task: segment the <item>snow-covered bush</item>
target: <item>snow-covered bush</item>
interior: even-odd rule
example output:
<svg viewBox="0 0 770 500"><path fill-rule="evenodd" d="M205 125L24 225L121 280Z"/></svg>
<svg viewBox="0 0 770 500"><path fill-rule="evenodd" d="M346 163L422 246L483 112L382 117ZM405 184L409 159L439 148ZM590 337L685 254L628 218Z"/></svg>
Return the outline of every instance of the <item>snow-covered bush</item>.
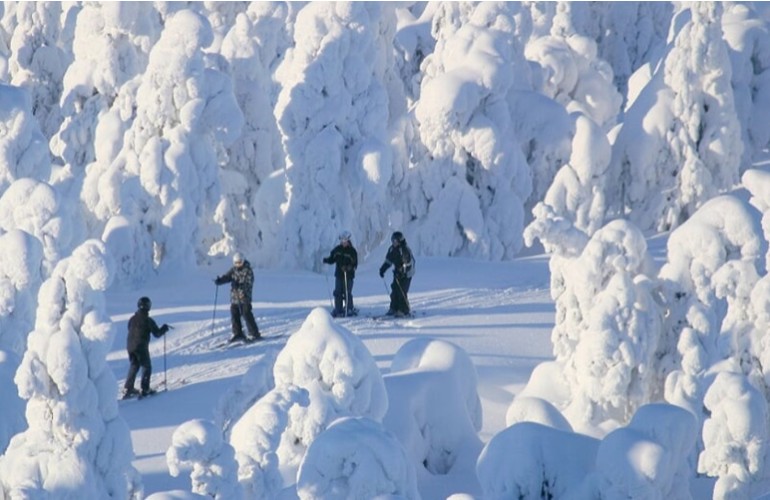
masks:
<svg viewBox="0 0 770 500"><path fill-rule="evenodd" d="M274 368L276 390L296 386L308 391L310 404L305 407L296 406L290 410L290 426L288 430L292 437L285 441L294 443L293 449L286 449L279 453L287 465L297 467L307 447L332 421L344 416L363 416L381 422L388 405L388 398L381 374L371 354L360 339L342 326L334 322L328 312L322 308L315 308L308 316L298 331L291 336L278 356Z"/></svg>
<svg viewBox="0 0 770 500"><path fill-rule="evenodd" d="M233 424L230 437L239 465L239 479L245 485L247 498L271 498L283 488L296 484L296 472L309 446L332 422L341 417L367 417L377 422L381 421L387 409L388 401L382 377L373 358L360 339L343 327L335 323L325 309L315 308L308 316L298 331L293 334L277 357L273 370L274 388L262 397Z"/></svg>
<svg viewBox="0 0 770 500"><path fill-rule="evenodd" d="M106 312L102 293L111 283L112 263L101 241L89 240L78 247L71 255L58 263L51 276L40 288L35 328L29 335L27 349L15 378L20 396L27 401L26 416L29 428L13 438L4 456L0 458L0 489L5 497L32 496L63 498L102 498L133 499L141 496L140 477L131 464L132 453L129 429L118 411L115 376L105 360L113 344L112 326Z"/></svg>
<svg viewBox="0 0 770 500"><path fill-rule="evenodd" d="M496 434L485 446L478 458L476 469L484 499L537 498L549 498L555 500L571 498L596 498L574 493L581 487L585 476L593 470L600 441L584 435L553 428L533 422L521 422L513 425Z"/></svg>
<svg viewBox="0 0 770 500"><path fill-rule="evenodd" d="M478 436L482 420L481 407L477 391L477 378L475 368L467 353L457 346L446 341L431 339L415 339L403 345L395 355L390 372L384 378L390 404L383 421L384 427L396 436L406 450L408 458L417 471L417 479L421 489L429 484L435 484L439 489L442 482L451 482L452 478L462 477L466 480L473 480L473 469L482 444Z"/></svg>
<svg viewBox="0 0 770 500"><path fill-rule="evenodd" d="M609 433L599 444L596 459L595 484L590 477L587 483L594 483L598 494L591 497L610 498L673 498L685 500L690 498L690 470L687 464L687 458L694 446L697 429L692 413L675 406L664 404L651 404L640 407L627 426Z"/></svg>
<svg viewBox="0 0 770 500"><path fill-rule="evenodd" d="M407 499L419 500L415 471L400 442L379 423L364 417L344 417L336 421L317 437L309 447L298 470L297 493L300 499L334 498L371 499L387 495Z"/></svg>
<svg viewBox="0 0 770 500"><path fill-rule="evenodd" d="M243 486L246 498L267 500L275 497L284 487L293 486L296 481L296 473L283 472L287 455L295 460L300 460L305 450L297 449L297 442L289 430L291 423L290 410L295 407L306 408L309 404L308 391L294 386L274 388L249 408L233 426L230 435L230 443L236 451L236 459L238 463L238 478ZM294 466L291 471L297 471Z"/></svg>
<svg viewBox="0 0 770 500"><path fill-rule="evenodd" d="M520 422L533 422L557 429L572 432L572 427L566 419L554 405L548 401L538 397L517 395L507 409L505 419L506 426L511 426Z"/></svg>
<svg viewBox="0 0 770 500"><path fill-rule="evenodd" d="M193 492L219 500L239 500L243 498L243 491L237 479L237 466L234 449L223 439L222 430L212 422L198 419L185 422L173 432L171 445L166 454L166 459L171 476L178 476L181 467L192 465L191 479Z"/></svg>

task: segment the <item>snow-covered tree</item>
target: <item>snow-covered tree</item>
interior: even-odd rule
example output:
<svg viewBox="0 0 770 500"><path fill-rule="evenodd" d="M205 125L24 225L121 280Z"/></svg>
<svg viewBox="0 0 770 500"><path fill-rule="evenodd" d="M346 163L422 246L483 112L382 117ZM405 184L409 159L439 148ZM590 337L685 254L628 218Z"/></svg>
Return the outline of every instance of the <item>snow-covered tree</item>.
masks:
<svg viewBox="0 0 770 500"><path fill-rule="evenodd" d="M705 395L703 403L709 415L703 423L703 433L704 449L700 454L698 460L698 472L718 478L714 487L713 498L728 499L753 498L757 495L752 489L752 483L758 483L767 479L768 473L768 454L770 435L768 431L768 405L763 393L751 385L743 374L724 371L717 374Z"/></svg>
<svg viewBox="0 0 770 500"><path fill-rule="evenodd" d="M27 425L24 414L25 407L24 402L19 396L15 389L14 376L21 360L22 359L11 351L4 350L0 346L0 386L11 389L3 391L3 410L0 414L0 458L4 454L11 438L25 429ZM2 486L0 483L0 494L3 494Z"/></svg>
<svg viewBox="0 0 770 500"><path fill-rule="evenodd" d="M564 106L570 112L579 111L591 118L606 132L615 125L622 102L622 97L614 86L612 70L608 64L598 57L596 43L588 37L572 35L564 38L553 36L537 38L526 45L525 52L527 59L538 63L542 69L542 92Z"/></svg>
<svg viewBox="0 0 770 500"><path fill-rule="evenodd" d="M112 325L105 311L103 292L111 283L111 258L100 241L89 240L78 247L71 255L58 263L51 276L40 288L35 328L29 335L27 349L15 379L21 397L27 400L26 417L29 428L12 439L4 456L0 458L0 490L4 498L28 497L138 499L141 495L140 477L131 464L132 454L129 429L118 411L116 392L117 382L105 359L113 344Z"/></svg>
<svg viewBox="0 0 770 500"><path fill-rule="evenodd" d="M152 5L135 2L115 3L86 3L78 13L73 43L73 62L65 69L60 103L63 121L58 131L51 139L51 151L67 166L70 175L76 176L82 181L85 167L95 160L95 129L100 118L113 104L121 86L145 70L148 60L149 46L157 40L158 16Z"/></svg>
<svg viewBox="0 0 770 500"><path fill-rule="evenodd" d="M317 267L328 243L336 240L341 229L348 229L356 235L362 249L380 241L389 217L388 188L393 169L394 153L390 145L390 104L385 72L392 71L392 40L395 27L393 8L387 4L348 2L321 3L312 2L298 13L295 29L295 44L282 64L281 71L285 78L275 109L286 158L284 183L285 195L280 207L268 206L272 213L257 214L257 229L261 234L267 252L263 258L290 266ZM268 189L267 196L275 196Z"/></svg>
<svg viewBox="0 0 770 500"><path fill-rule="evenodd" d="M537 17L539 26L536 32L537 37L548 35L566 39L575 35L587 37L596 43L599 57L611 66L616 88L625 99L628 93L628 81L633 73L642 66L649 63L655 64L662 55L674 7L668 2L574 2L540 3L533 2L530 6L533 17Z"/></svg>
<svg viewBox="0 0 770 500"><path fill-rule="evenodd" d="M58 130L61 119L59 104L63 76L69 62L66 51L59 46L61 27L62 4L58 2L44 2L22 2L15 5L14 17L14 27L10 45L11 55L9 63L10 84L27 88L31 94L34 114L45 136L50 137Z"/></svg>
<svg viewBox="0 0 770 500"><path fill-rule="evenodd" d="M554 231L549 225L555 224L561 226L568 222L574 230L582 232L589 238L603 225L606 214L605 191L606 172L610 162L611 148L606 136L595 122L581 113L576 113L572 115L575 125L575 135L573 139L570 161L559 170L542 202L546 207L538 207L533 211L534 221L524 230L524 237L528 245L536 238L548 239L547 235ZM555 231L561 232L563 228Z"/></svg>
<svg viewBox="0 0 770 500"><path fill-rule="evenodd" d="M411 180L418 187L410 187L408 219L419 219L421 229L411 241L418 252L434 255L464 255L495 260L510 258L522 247L521 233L524 223L524 204L532 190L532 173L515 136L514 122L508 102L509 91L531 88L528 66L524 59L522 47L512 35L517 30L516 7L494 3L442 3L433 20L432 32L437 41L435 51L424 60L420 96L414 111L420 136L426 150L417 156L417 177Z"/></svg>
<svg viewBox="0 0 770 500"><path fill-rule="evenodd" d="M738 182L740 160L743 149L740 126L737 120L731 81L731 63L721 29L722 3L692 3L678 14L672 28L681 27L672 34L673 38L661 65L627 112L613 148L610 184L616 186L615 198L607 202L644 229L668 230L681 224L709 199L732 187Z"/></svg>
<svg viewBox="0 0 770 500"><path fill-rule="evenodd" d="M22 357L26 344L26 336L34 327L35 298L44 277L42 273L43 249L39 240L28 233L19 229L6 232L0 236L0 248L4 249L0 257L0 349Z"/></svg>
<svg viewBox="0 0 770 500"><path fill-rule="evenodd" d="M659 274L668 311L661 348L662 370L668 374L665 387L665 399L692 412L696 417L699 429L705 418L703 402L707 390L717 372L726 370L741 373L742 360L750 360L749 343L744 340L746 334L742 328L730 328L740 324L741 309L746 309L747 295L746 287L733 287L748 278L754 284L759 274L763 248L758 216L747 203L732 196L721 196L709 201L688 220L670 235L667 246L667 260ZM742 306L728 308L734 299ZM697 452L702 451L702 442L699 441ZM727 316L729 309L733 310L731 318Z"/></svg>
<svg viewBox="0 0 770 500"><path fill-rule="evenodd" d="M28 177L43 181L48 181L51 169L46 142L39 125L32 115L33 105L28 91L18 87L0 84L0 117L3 123L3 133L0 137L0 192L4 191L13 181L21 178Z"/></svg>
<svg viewBox="0 0 770 500"><path fill-rule="evenodd" d="M0 231L8 232L18 229L22 230L34 236L42 243L43 251L43 272L46 277L68 249L71 242L70 225L71 220L67 216L66 207L63 207L60 198L55 190L49 184L29 178L24 178L16 181L7 188L0 198Z"/></svg>
<svg viewBox="0 0 770 500"><path fill-rule="evenodd" d="M748 4L735 3L725 5L725 11L722 20L722 26L731 61L733 90L736 110L738 117L744 149L740 164L741 171L746 170L754 160L760 159L763 151L770 145L770 130L765 126L764 119L770 110L770 32L766 23Z"/></svg>
<svg viewBox="0 0 770 500"><path fill-rule="evenodd" d="M587 431L598 428L606 429L627 423L637 408L659 396L661 382L656 373L656 356L662 331L662 311L656 301L654 276L655 270L651 262L644 237L636 227L624 220L616 220L606 225L594 234L578 257L563 269L564 291L557 299L559 313L552 335L556 360L564 363L564 377L571 390L571 401L564 411L574 428Z"/></svg>
<svg viewBox="0 0 770 500"><path fill-rule="evenodd" d="M169 17L160 38L151 50L147 68L136 91L136 115L125 135L121 151L105 173L94 184L99 186L100 203L106 205L100 212L103 221L119 214L129 218L131 226L149 234L153 246L141 248L141 253L156 267L164 263L168 266L177 267L193 264L206 256L208 249L203 239L212 223L209 213L219 201L218 169L222 160L217 154L237 137L242 125L242 115L234 98L229 77L219 71L205 68L202 49L213 41L211 29L204 17L187 10L180 10ZM145 238L139 238L138 243L145 243Z"/></svg>
<svg viewBox="0 0 770 500"><path fill-rule="evenodd" d="M274 171L285 167L279 132L273 112L275 88L272 71L275 61L286 48L283 44L287 29L286 24L289 9L287 4L254 2L245 13L239 14L221 44L221 54L228 61L233 80L235 96L244 115L244 127L239 137L228 149L228 162L221 171L222 198L213 217L223 229L224 239L212 246L211 253L221 253L227 255L240 251L248 255L257 255L258 235L252 228L256 224L253 201L256 191L265 179Z"/></svg>

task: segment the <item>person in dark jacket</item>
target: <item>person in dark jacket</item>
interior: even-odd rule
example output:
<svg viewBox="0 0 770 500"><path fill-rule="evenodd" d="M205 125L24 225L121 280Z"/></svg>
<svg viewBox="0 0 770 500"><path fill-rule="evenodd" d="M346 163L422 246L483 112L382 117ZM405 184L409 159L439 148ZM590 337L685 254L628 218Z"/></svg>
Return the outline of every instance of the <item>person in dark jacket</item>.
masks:
<svg viewBox="0 0 770 500"><path fill-rule="evenodd" d="M250 263L239 253L235 253L233 257L233 267L225 274L216 278L214 283L218 286L227 283L231 283L231 305L230 310L231 314L232 336L228 342L241 341L258 341L261 337L252 309L252 295L254 276ZM249 333L249 339L244 335L242 326L241 317L244 319Z"/></svg>
<svg viewBox="0 0 770 500"><path fill-rule="evenodd" d="M407 244L403 234L399 231L392 233L391 240L392 244L388 251L384 262L379 270L379 275L383 278L386 271L392 266L394 267L393 274L393 280L391 284L390 302L390 306L386 315L399 316L409 315L411 311L408 299L408 294L415 268L415 263L413 255Z"/></svg>
<svg viewBox="0 0 770 500"><path fill-rule="evenodd" d="M353 246L351 242L351 233L348 231L342 231L339 236L340 244L335 247L331 252L329 256L323 259L324 264L336 264L335 273L335 284L334 295L335 307L332 313L332 317L347 316L353 316L358 313L353 304L353 296L352 292L355 274L358 263L357 251Z"/></svg>
<svg viewBox="0 0 770 500"><path fill-rule="evenodd" d="M159 327L149 314L152 305L149 297L141 297L138 301L137 310L128 322L127 349L130 364L124 387L124 399L137 395L146 396L157 392L150 388L150 382L152 370L151 359L149 351L150 334L158 338L164 335L170 328L166 323ZM141 382L140 380L141 393L134 388L135 380L140 367L142 369Z"/></svg>

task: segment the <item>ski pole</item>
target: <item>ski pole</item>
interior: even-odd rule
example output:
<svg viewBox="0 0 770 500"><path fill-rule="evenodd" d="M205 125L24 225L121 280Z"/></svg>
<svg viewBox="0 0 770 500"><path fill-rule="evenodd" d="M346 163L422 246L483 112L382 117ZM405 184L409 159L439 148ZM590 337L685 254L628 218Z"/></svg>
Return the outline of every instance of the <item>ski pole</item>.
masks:
<svg viewBox="0 0 770 500"><path fill-rule="evenodd" d="M328 274L324 272L324 276L326 281L327 291L329 295L330 301L330 305L333 311L335 307L333 301L331 289L329 283Z"/></svg>
<svg viewBox="0 0 770 500"><path fill-rule="evenodd" d="M167 380L167 365L166 334L163 334L163 355L164 377L164 391L168 391ZM167 325L169 330L175 329L170 325Z"/></svg>
<svg viewBox="0 0 770 500"><path fill-rule="evenodd" d="M345 308L344 317L348 317L349 301L349 293L348 289L347 272L343 270L343 274L345 291L345 302L344 306Z"/></svg>
<svg viewBox="0 0 770 500"><path fill-rule="evenodd" d="M166 350L166 335L164 335L163 338L163 353L164 375L164 391L168 391L167 380L167 371Z"/></svg>
<svg viewBox="0 0 770 500"><path fill-rule="evenodd" d="M411 309L407 296L402 287L399 279L395 277L394 276L394 281L396 284L403 298L408 310L411 311Z"/></svg>
<svg viewBox="0 0 770 500"><path fill-rule="evenodd" d="M214 331L216 312L217 306L218 290L219 286L217 284L215 288L215 293L214 306L212 315L211 334L212 338L214 335Z"/></svg>

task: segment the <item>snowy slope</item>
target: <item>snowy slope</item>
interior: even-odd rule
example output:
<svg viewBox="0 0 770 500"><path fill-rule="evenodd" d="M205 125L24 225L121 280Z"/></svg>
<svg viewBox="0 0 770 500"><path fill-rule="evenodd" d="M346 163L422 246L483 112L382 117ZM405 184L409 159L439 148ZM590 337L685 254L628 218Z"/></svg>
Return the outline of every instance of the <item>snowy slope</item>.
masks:
<svg viewBox="0 0 770 500"><path fill-rule="evenodd" d="M190 491L189 476L170 477L164 456L177 425L194 418L212 419L212 410L223 393L239 383L240 377L267 351L280 349L315 306L330 307L331 270L327 275L307 272L256 271L254 299L255 314L265 341L257 344L226 348L216 347L229 337L228 288L217 291L211 280L227 268L227 261L208 269L195 271L183 276L155 278L146 288L133 292L111 292L108 297L108 307L116 329L115 343L107 359L122 387L128 363L123 346L126 322L140 295L150 295L154 305L152 313L159 324L168 323L175 327L165 339L165 376L170 391L145 400L120 402L121 413L131 428L135 455L134 465L142 473L146 494L177 489ZM505 427L505 413L514 395L523 387L535 365L552 357L549 337L553 322L553 304L549 296L547 259L537 256L500 264L456 259L420 258L410 297L415 318L377 321L366 317L384 312L388 305L386 284L377 274L381 253L374 254L360 266L353 294L362 316L336 320L362 339L383 372L387 373L394 353L408 340L419 337L433 337L453 342L469 353L477 369L484 417L480 438L485 442ZM162 388L164 379L164 339L154 339L151 344L154 372L152 386ZM215 294L218 306L214 316Z"/></svg>

